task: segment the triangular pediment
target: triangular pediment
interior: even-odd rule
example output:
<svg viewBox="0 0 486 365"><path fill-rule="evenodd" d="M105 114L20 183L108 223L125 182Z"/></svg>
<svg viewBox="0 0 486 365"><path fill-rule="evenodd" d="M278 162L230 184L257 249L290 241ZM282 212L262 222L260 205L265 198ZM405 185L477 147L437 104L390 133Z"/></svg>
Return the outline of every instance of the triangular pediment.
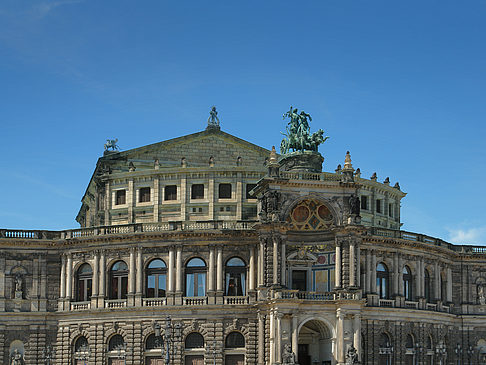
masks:
<svg viewBox="0 0 486 365"><path fill-rule="evenodd" d="M208 167L211 157L215 167L258 166L264 169L264 162L270 151L217 129L209 129L204 131L168 140L137 148L107 155L102 159L110 161L110 165L122 165L127 166L131 161L137 169L152 168L157 159L161 169L181 166L183 158L188 167Z"/></svg>

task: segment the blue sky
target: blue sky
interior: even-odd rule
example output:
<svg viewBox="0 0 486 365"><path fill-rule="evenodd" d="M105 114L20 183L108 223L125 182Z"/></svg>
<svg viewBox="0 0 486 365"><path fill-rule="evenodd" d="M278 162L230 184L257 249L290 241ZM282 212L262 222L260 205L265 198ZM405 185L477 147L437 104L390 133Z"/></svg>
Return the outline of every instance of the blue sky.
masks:
<svg viewBox="0 0 486 365"><path fill-rule="evenodd" d="M1 130L0 157L0 228L59 229L78 227L74 219L80 206L80 201L106 139L117 137L122 151L204 129L211 104L217 106L223 130L264 147L279 145L285 124L281 117L291 104L313 115L312 131L322 127L330 138L319 150L325 156L324 170L333 171L349 149L354 163L367 178L376 171L381 182L387 176L409 194L402 201L403 229L428 234L457 243L486 244L485 198L486 163L485 142L486 90L486 1L328 1L189 1L1 0L0 5L0 115Z"/></svg>

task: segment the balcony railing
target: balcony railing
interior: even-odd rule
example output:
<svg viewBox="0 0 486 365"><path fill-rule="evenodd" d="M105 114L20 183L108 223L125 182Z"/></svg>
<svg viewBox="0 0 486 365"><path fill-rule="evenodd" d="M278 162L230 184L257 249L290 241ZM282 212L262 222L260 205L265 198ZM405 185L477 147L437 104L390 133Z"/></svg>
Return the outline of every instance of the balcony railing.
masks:
<svg viewBox="0 0 486 365"><path fill-rule="evenodd" d="M114 299L110 300L106 300L105 303L105 307L114 309L117 308L122 308L127 307L127 300L125 299Z"/></svg>
<svg viewBox="0 0 486 365"><path fill-rule="evenodd" d="M208 302L208 298L206 297L184 297L183 300L183 305L194 306L199 306L206 305Z"/></svg>
<svg viewBox="0 0 486 365"><path fill-rule="evenodd" d="M247 296L224 296L223 298L223 302L224 304L233 305L239 305L248 304L249 302L249 297Z"/></svg>
<svg viewBox="0 0 486 365"><path fill-rule="evenodd" d="M71 311L80 311L89 310L90 308L90 304L92 304L88 301L84 302L75 302L71 303Z"/></svg>
<svg viewBox="0 0 486 365"><path fill-rule="evenodd" d="M164 306L167 305L167 299L165 298L142 298L142 304L143 306L152 307Z"/></svg>
<svg viewBox="0 0 486 365"><path fill-rule="evenodd" d="M384 307L393 308L395 306L395 302L394 300L384 299L379 299L379 305L380 307Z"/></svg>
<svg viewBox="0 0 486 365"><path fill-rule="evenodd" d="M359 293L332 292L312 292L293 290L282 290L275 292L276 299L296 299L314 301L323 301L346 300L360 300Z"/></svg>
<svg viewBox="0 0 486 365"><path fill-rule="evenodd" d="M405 308L412 309L418 309L418 307L419 303L414 301L405 301Z"/></svg>

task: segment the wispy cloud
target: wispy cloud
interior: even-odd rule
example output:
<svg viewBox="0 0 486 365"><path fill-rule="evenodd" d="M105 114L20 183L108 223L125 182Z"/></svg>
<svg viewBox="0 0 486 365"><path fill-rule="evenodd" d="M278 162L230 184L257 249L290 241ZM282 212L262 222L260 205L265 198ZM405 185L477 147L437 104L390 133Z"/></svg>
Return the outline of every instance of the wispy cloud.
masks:
<svg viewBox="0 0 486 365"><path fill-rule="evenodd" d="M82 2L84 0L58 0L56 1L45 1L35 5L32 7L31 12L34 15L39 18L42 18L48 15L50 12L59 7L65 5L73 4Z"/></svg>
<svg viewBox="0 0 486 365"><path fill-rule="evenodd" d="M473 227L467 228L463 227L459 228L451 228L447 229L449 232L449 236L448 240L453 243L464 244L481 244L486 245L486 226L480 226L478 227Z"/></svg>

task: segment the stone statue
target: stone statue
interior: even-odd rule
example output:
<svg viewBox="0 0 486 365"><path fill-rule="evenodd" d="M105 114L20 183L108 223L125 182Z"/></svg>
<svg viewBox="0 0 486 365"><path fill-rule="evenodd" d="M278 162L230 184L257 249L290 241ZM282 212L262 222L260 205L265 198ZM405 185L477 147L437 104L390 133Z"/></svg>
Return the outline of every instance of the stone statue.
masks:
<svg viewBox="0 0 486 365"><path fill-rule="evenodd" d="M348 348L346 355L346 365L360 364L359 363L359 361L357 351L352 344Z"/></svg>
<svg viewBox="0 0 486 365"><path fill-rule="evenodd" d="M480 305L485 305L486 303L486 299L485 286L482 282L477 285L478 301Z"/></svg>
<svg viewBox="0 0 486 365"><path fill-rule="evenodd" d="M22 292L23 280L22 275L18 274L15 277L15 291L18 292Z"/></svg>
<svg viewBox="0 0 486 365"><path fill-rule="evenodd" d="M298 114L298 109L291 106L289 111L283 115L283 119L289 118L290 120L286 129L286 133L281 133L287 137L282 140L280 148L282 154L290 153L290 150L297 151L312 151L317 152L319 145L326 141L330 137L324 137L324 132L321 128L316 133L310 134L309 122L313 120L309 114L302 111Z"/></svg>
<svg viewBox="0 0 486 365"><path fill-rule="evenodd" d="M107 141L104 145L104 150L107 151L110 149L113 151L118 151L119 147L116 143L118 142L118 139L114 139L114 140L107 139L106 141Z"/></svg>
<svg viewBox="0 0 486 365"><path fill-rule="evenodd" d="M22 353L20 353L18 349L15 349L12 354L11 356L11 360L10 365L23 365L24 363L24 357Z"/></svg>
<svg viewBox="0 0 486 365"><path fill-rule="evenodd" d="M295 354L292 352L292 348L290 343L286 343L284 347L284 350L282 356L282 364L285 365L296 365L297 363Z"/></svg>
<svg viewBox="0 0 486 365"><path fill-rule="evenodd" d="M220 124L220 122L217 116L218 112L217 114L216 107L214 106L213 105L210 112L210 116L208 119L208 126L219 126Z"/></svg>
<svg viewBox="0 0 486 365"><path fill-rule="evenodd" d="M353 194L349 199L350 209L350 213L353 215L360 216L360 201L359 197Z"/></svg>

